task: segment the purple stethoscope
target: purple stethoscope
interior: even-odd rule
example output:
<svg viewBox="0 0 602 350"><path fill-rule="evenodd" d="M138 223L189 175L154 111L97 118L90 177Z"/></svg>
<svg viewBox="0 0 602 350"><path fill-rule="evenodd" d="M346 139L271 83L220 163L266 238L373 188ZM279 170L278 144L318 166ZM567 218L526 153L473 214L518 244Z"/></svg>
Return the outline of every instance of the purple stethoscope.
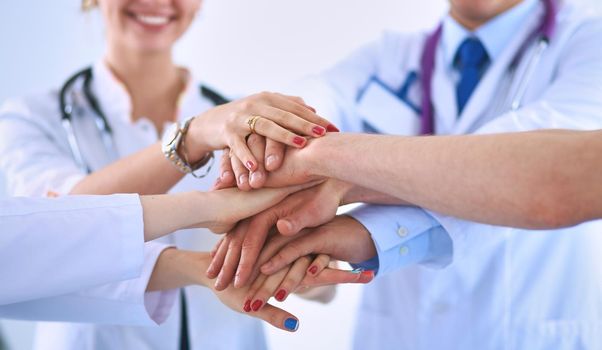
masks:
<svg viewBox="0 0 602 350"><path fill-rule="evenodd" d="M545 7L545 12L540 25L526 41L513 61L513 66L517 63L524 52L528 43L536 37L539 37L536 50L523 74L520 78L518 87L511 101L511 110L517 110L520 106L526 90L535 70L544 52L547 48L556 28L557 4L555 0L542 0ZM421 91L422 95L420 112L421 116L421 134L426 135L430 135L434 133L434 112L432 102L431 84L435 66L436 49L442 34L442 25L439 26L426 40L421 58Z"/></svg>

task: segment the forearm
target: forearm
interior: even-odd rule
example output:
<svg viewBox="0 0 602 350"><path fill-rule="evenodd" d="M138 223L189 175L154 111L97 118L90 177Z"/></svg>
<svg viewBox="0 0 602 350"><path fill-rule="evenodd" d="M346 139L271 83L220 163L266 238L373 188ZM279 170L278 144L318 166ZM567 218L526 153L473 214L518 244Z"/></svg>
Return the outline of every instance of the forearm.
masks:
<svg viewBox="0 0 602 350"><path fill-rule="evenodd" d="M158 194L165 193L179 181L184 176L165 157L161 150L161 145L158 143L127 157L121 159L87 176L74 186L70 194L106 194L121 193Z"/></svg>
<svg viewBox="0 0 602 350"><path fill-rule="evenodd" d="M529 133L470 136L406 137L343 134L337 135L331 134L319 141L314 149L319 149L320 157L311 157L310 166L318 176L333 177L397 197L425 208L470 220L502 225L533 227L552 227L568 225L602 216L602 187L598 185L602 166L599 155L602 150L601 132L580 132L542 131Z"/></svg>

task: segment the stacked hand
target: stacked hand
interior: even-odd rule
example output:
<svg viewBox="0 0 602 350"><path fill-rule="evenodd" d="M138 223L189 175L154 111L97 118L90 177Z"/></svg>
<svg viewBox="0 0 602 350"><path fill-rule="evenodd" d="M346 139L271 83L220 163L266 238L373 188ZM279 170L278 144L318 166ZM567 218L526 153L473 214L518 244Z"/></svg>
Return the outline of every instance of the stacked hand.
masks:
<svg viewBox="0 0 602 350"><path fill-rule="evenodd" d="M276 205L240 222L226 234L211 253L212 260L207 271L207 277L215 280L214 287L216 291L235 289L245 290L244 302L239 307L245 312L253 313L260 311L271 297L283 302L291 293L308 287L344 283L367 283L373 279L373 271L344 271L328 267L331 259L359 263L373 258L377 253L368 231L355 219L345 216L336 216L337 210L351 186L340 181L312 176L305 165L304 157L317 150L311 147L311 140L304 149L289 147L266 139L254 133L247 140L247 146L259 163L255 170L246 169L229 152L225 152L221 162L221 176L214 188L219 189L236 186L244 192L265 186L278 187L310 183L311 187L289 194Z"/></svg>

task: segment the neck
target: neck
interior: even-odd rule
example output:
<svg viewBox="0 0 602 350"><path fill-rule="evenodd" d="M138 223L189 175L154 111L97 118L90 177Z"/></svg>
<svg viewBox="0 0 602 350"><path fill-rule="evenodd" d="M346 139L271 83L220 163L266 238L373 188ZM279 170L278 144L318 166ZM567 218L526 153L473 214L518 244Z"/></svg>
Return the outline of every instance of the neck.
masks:
<svg viewBox="0 0 602 350"><path fill-rule="evenodd" d="M109 49L105 60L113 73L125 86L130 96L132 107L132 121L144 117L148 118L155 124L159 131L165 122L175 120L177 101L185 83L180 70L172 61L171 52L153 53L146 53L130 52L126 50Z"/></svg>
<svg viewBox="0 0 602 350"><path fill-rule="evenodd" d="M512 1L507 1L501 5L493 9L486 11L481 11L470 8L465 9L454 5L453 2L450 11L450 15L461 25L469 31L474 31L487 22L499 15L507 11L522 2L524 0L510 0Z"/></svg>

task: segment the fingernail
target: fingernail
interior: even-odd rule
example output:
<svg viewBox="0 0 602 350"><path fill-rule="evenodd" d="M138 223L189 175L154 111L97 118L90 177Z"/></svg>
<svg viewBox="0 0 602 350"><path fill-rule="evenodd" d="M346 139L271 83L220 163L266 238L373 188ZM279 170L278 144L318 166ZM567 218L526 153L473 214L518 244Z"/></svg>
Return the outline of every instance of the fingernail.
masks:
<svg viewBox="0 0 602 350"><path fill-rule="evenodd" d="M318 271L318 267L314 265L315 266L311 266L309 269L309 272L313 275L315 275Z"/></svg>
<svg viewBox="0 0 602 350"><path fill-rule="evenodd" d="M275 155L269 155L266 159L266 166L268 166L268 167L272 164L274 164L277 160L277 156Z"/></svg>
<svg viewBox="0 0 602 350"><path fill-rule="evenodd" d="M293 226L291 222L287 220L281 220L281 224L284 225L287 231L287 233L289 233L293 231Z"/></svg>
<svg viewBox="0 0 602 350"><path fill-rule="evenodd" d="M257 301L253 302L252 306L252 310L254 311L258 311L261 307L263 304L264 303L260 300L255 300Z"/></svg>
<svg viewBox="0 0 602 350"><path fill-rule="evenodd" d="M256 182L262 179L263 175L261 172L254 172L251 174L250 181L252 182Z"/></svg>
<svg viewBox="0 0 602 350"><path fill-rule="evenodd" d="M314 113L318 112L316 110L316 109L311 106L307 105L305 106L312 111Z"/></svg>
<svg viewBox="0 0 602 350"><path fill-rule="evenodd" d="M295 331L298 329L299 321L293 318L289 318L285 320L284 325L287 330L291 331Z"/></svg>
<svg viewBox="0 0 602 350"><path fill-rule="evenodd" d="M228 177L229 176L231 176L231 172L229 171L224 171L221 176L221 179L224 179Z"/></svg>
<svg viewBox="0 0 602 350"><path fill-rule="evenodd" d="M350 273L360 274L365 271L363 268L357 268L355 269L349 272L352 272Z"/></svg>
<svg viewBox="0 0 602 350"><path fill-rule="evenodd" d="M248 313L249 312L251 312L251 304L250 306L251 300L247 299L245 303L244 304L243 310Z"/></svg>
<svg viewBox="0 0 602 350"><path fill-rule="evenodd" d="M272 262L268 262L264 264L261 267L261 271L264 273L270 271L271 267L272 269L273 264Z"/></svg>
<svg viewBox="0 0 602 350"><path fill-rule="evenodd" d="M300 146L304 145L304 144L306 141L306 139L302 137L298 136L296 136L295 138L294 136L293 143L294 143Z"/></svg>
<svg viewBox="0 0 602 350"><path fill-rule="evenodd" d="M248 176L245 174L243 174L239 176L239 184L241 184L241 185L247 182L248 180Z"/></svg>
<svg viewBox="0 0 602 350"><path fill-rule="evenodd" d="M239 288L240 286L240 278L237 276L235 276L234 282L234 286L235 288ZM249 302L250 304L250 299Z"/></svg>
<svg viewBox="0 0 602 350"><path fill-rule="evenodd" d="M254 163L251 161L247 161L245 164L248 170L253 170L254 166Z"/></svg>
<svg viewBox="0 0 602 350"><path fill-rule="evenodd" d="M329 124L326 129L329 132L340 132L340 131L337 127L332 124Z"/></svg>
<svg viewBox="0 0 602 350"><path fill-rule="evenodd" d="M327 130L320 126L316 126L312 128L313 133L319 136L320 136L324 135L326 131Z"/></svg>
<svg viewBox="0 0 602 350"><path fill-rule="evenodd" d="M366 271L361 272L361 275L365 277L370 277L370 278L374 277L374 271L370 270Z"/></svg>
<svg viewBox="0 0 602 350"><path fill-rule="evenodd" d="M275 298L276 300L281 302L284 301L284 300L286 296L286 291L283 289L281 289L276 293Z"/></svg>

